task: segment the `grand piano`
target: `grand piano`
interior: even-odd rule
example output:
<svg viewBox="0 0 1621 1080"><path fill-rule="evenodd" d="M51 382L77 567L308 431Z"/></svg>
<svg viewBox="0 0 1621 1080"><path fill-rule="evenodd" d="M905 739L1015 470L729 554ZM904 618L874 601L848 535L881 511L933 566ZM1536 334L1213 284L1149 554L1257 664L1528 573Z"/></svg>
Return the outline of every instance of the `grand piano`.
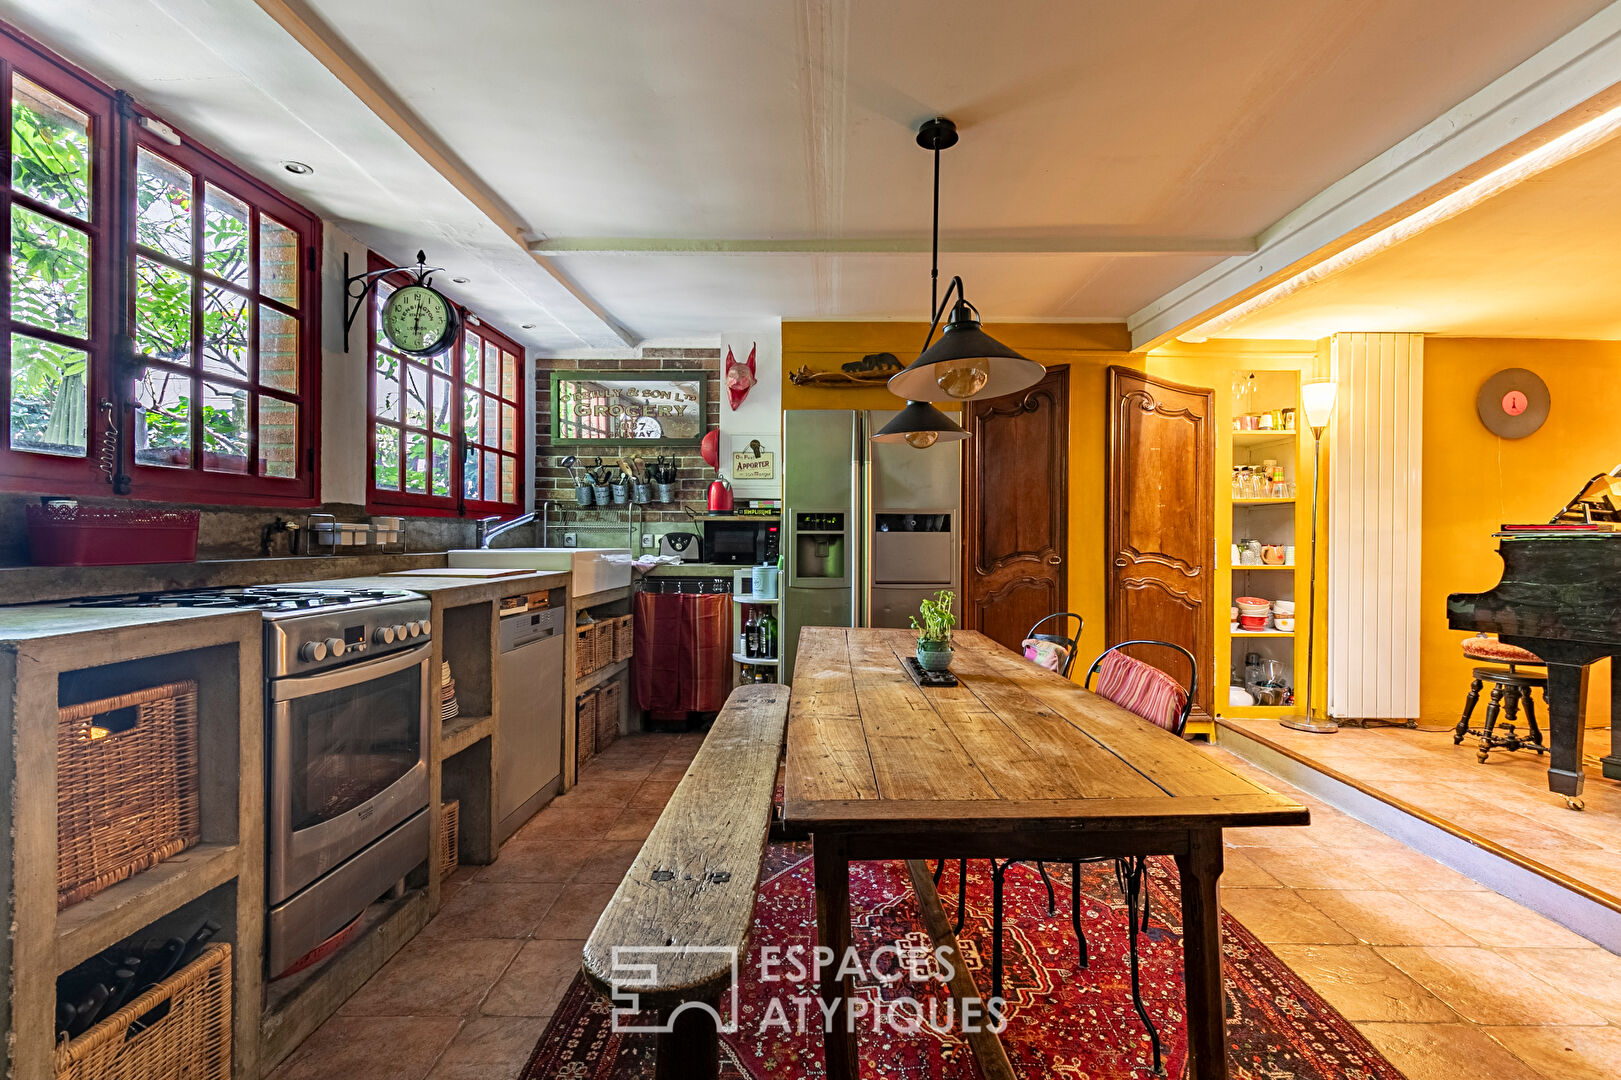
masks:
<svg viewBox="0 0 1621 1080"><path fill-rule="evenodd" d="M1621 525L1621 468L1593 480L1548 526L1506 526L1497 536L1505 570L1501 582L1488 592L1450 594L1447 601L1449 626L1458 630L1494 632L1504 641L1530 650L1546 661L1548 676L1546 695L1549 717L1549 788L1577 809L1581 806L1584 723L1589 664L1605 657L1621 656L1621 531L1609 531ZM1621 661L1611 666L1611 746L1601 765L1603 776L1621 781Z"/></svg>

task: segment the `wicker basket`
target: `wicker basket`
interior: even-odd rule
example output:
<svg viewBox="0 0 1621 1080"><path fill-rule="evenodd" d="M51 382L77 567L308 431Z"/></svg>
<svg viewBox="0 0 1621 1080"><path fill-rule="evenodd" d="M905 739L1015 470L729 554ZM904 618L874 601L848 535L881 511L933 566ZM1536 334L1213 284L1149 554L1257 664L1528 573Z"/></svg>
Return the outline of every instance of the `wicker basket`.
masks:
<svg viewBox="0 0 1621 1080"><path fill-rule="evenodd" d="M594 756L596 751L596 722L598 711L598 695L594 692L581 697L577 702L576 762L578 766L582 766Z"/></svg>
<svg viewBox="0 0 1621 1080"><path fill-rule="evenodd" d="M596 633L595 649L596 667L601 668L616 661L615 650L615 632L617 620L613 618L600 618L593 626Z"/></svg>
<svg viewBox="0 0 1621 1080"><path fill-rule="evenodd" d="M584 678L598 668L596 645L597 639L596 623L576 626L575 630L576 640L576 678Z"/></svg>
<svg viewBox="0 0 1621 1080"><path fill-rule="evenodd" d="M618 738L622 695L620 679L613 679L598 691L597 696L596 736L595 751L600 754Z"/></svg>
<svg viewBox="0 0 1621 1080"><path fill-rule="evenodd" d="M628 614L615 619L614 648L614 658L616 662L629 659L634 653L634 617Z"/></svg>
<svg viewBox="0 0 1621 1080"><path fill-rule="evenodd" d="M459 800L451 800L442 804L439 828L439 845L441 856L440 874L442 878L448 877L456 871L459 861L458 837L459 833Z"/></svg>
<svg viewBox="0 0 1621 1080"><path fill-rule="evenodd" d="M215 1080L230 1080L232 1068L231 950L228 944L209 945L194 962L131 1001L75 1039L56 1048L54 1062L56 1080ZM131 1032L133 1022L146 1019L145 1028ZM152 1018L148 1015L167 1003L167 1010Z"/></svg>
<svg viewBox="0 0 1621 1080"><path fill-rule="evenodd" d="M58 850L57 889L59 910L85 899L199 842L200 836L196 722L197 704L196 684L188 680L60 709L58 733Z"/></svg>

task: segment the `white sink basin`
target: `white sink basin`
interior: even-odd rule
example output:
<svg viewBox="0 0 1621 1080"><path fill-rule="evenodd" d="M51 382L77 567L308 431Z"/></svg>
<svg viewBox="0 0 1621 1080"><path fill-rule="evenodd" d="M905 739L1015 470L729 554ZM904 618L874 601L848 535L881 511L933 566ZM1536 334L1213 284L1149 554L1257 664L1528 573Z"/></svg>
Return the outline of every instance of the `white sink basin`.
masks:
<svg viewBox="0 0 1621 1080"><path fill-rule="evenodd" d="M609 548L562 547L558 548L518 547L510 548L453 550L448 552L449 566L453 568L499 567L571 572L573 576L572 586L574 595L578 597L629 586L631 582L630 551L629 547Z"/></svg>

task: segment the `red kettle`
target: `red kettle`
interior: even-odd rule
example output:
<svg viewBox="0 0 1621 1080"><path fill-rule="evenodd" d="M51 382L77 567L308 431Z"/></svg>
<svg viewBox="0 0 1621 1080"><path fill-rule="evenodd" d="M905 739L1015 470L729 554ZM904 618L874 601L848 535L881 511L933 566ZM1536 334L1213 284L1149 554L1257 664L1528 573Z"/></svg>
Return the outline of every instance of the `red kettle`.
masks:
<svg viewBox="0 0 1621 1080"><path fill-rule="evenodd" d="M708 487L707 505L710 512L731 512L734 508L733 490L731 485L724 476L718 476Z"/></svg>

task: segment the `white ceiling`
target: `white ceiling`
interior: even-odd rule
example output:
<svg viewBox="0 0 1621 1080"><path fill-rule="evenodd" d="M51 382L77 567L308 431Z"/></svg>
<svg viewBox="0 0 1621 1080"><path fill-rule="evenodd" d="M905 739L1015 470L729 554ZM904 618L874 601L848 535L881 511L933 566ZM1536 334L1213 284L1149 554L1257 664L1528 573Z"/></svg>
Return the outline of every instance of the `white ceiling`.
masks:
<svg viewBox="0 0 1621 1080"><path fill-rule="evenodd" d="M1604 7L1604 0L1142 0L1129 4L904 0L718 0L392 1L312 0L310 7L537 236L567 242L605 238L657 241L926 237L931 157L911 141L918 122L939 113L957 120L964 139L943 157L942 197L947 238L1004 238L1035 246L1110 237L1165 252L1187 241L1243 241ZM0 0L0 12L397 258L420 248L471 278L463 294L482 311L544 350L613 346L610 330L249 0ZM553 255L553 264L637 336L658 341L704 338L753 318L918 318L927 302L927 254L590 254ZM1220 260L1183 252L1164 254L945 254L943 273L961 273L989 319L1118 320ZM310 161L316 175L296 180L276 168L284 157Z"/></svg>

